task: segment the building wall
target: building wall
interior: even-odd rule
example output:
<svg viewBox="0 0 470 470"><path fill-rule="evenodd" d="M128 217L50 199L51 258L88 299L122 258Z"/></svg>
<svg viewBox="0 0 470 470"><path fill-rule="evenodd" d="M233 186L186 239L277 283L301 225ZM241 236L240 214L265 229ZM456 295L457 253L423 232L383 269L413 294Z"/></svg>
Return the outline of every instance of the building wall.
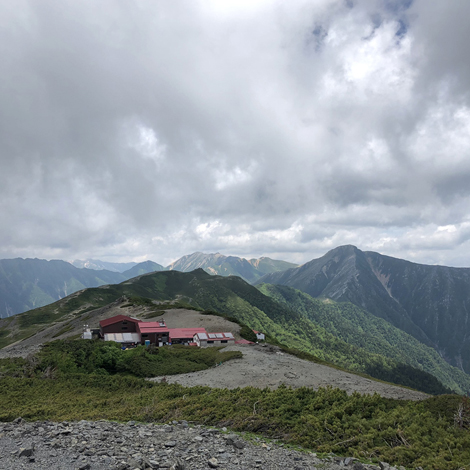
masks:
<svg viewBox="0 0 470 470"><path fill-rule="evenodd" d="M118 333L127 332L132 333L137 332L137 322L124 320L106 326L101 328L101 335L103 336L108 333Z"/></svg>
<svg viewBox="0 0 470 470"><path fill-rule="evenodd" d="M143 345L145 344L145 340L149 340L151 345L152 344L156 344L157 346L161 343L168 343L169 339L169 337L168 333L157 333L153 332L155 333L142 333L141 336L141 344Z"/></svg>

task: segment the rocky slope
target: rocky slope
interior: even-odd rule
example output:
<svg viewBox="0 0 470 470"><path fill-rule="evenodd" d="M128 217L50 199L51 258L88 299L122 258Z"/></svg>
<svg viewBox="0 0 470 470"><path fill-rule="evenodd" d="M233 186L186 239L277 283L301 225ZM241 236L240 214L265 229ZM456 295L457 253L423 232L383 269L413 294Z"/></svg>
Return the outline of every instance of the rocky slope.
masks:
<svg viewBox="0 0 470 470"><path fill-rule="evenodd" d="M387 321L435 349L451 364L460 368L465 372L470 373L470 269L422 265L386 256L373 252L363 252L353 246L343 246L332 250L322 257L311 261L302 266L279 273L268 274L257 282L285 285L299 289L314 297L328 298L342 302L350 302Z"/></svg>
<svg viewBox="0 0 470 470"><path fill-rule="evenodd" d="M194 426L184 421L161 425L137 423L133 422L123 423L101 421L59 422L42 422L28 423L19 418L12 423L0 423L0 469L71 470L136 470L155 469L192 470L218 468L228 470L259 469L270 469L313 470L317 468L328 470L338 470L346 468L353 470L395 469L382 462L379 466L362 464L355 459L333 457L321 460L314 453L300 452L286 448L281 444L262 441L259 437L249 442L239 435L226 433L227 429L217 429Z"/></svg>

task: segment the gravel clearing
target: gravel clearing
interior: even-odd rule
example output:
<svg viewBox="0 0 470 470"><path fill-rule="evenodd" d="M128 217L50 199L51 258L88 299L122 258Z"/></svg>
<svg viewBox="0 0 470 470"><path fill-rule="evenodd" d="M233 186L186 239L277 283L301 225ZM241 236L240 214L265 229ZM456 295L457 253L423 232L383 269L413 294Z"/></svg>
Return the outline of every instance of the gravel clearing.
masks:
<svg viewBox="0 0 470 470"><path fill-rule="evenodd" d="M428 398L427 394L380 382L301 359L281 352L279 348L268 345L233 345L222 349L228 351L242 351L243 358L230 360L217 367L199 372L169 376L165 378L169 383L178 383L184 386L189 386L203 385L215 388L226 388L231 389L250 386L261 388L269 387L274 390L282 384L296 388L306 386L314 389L330 386L344 390L349 394L356 392L363 394L372 394L377 393L383 397L408 400L420 400ZM160 381L164 377L157 377L149 380Z"/></svg>

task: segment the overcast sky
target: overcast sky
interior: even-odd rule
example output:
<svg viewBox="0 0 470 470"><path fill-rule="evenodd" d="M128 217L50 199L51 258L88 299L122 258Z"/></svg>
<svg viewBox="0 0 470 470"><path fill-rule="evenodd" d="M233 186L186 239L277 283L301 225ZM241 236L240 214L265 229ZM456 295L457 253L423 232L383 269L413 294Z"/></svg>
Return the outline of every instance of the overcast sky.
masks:
<svg viewBox="0 0 470 470"><path fill-rule="evenodd" d="M90 258L112 261L152 260L164 265L192 251L218 252L246 257L266 256L301 263L320 256L335 246L346 244L422 263L470 267L470 2L466 0L259 0L0 0L0 258L33 257L68 260Z"/></svg>

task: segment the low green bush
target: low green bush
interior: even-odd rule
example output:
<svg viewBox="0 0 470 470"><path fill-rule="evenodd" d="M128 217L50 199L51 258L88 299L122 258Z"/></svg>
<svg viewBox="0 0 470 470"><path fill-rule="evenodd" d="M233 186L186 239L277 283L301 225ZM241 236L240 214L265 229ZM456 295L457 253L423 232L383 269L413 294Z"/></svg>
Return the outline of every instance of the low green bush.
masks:
<svg viewBox="0 0 470 470"><path fill-rule="evenodd" d="M205 387L185 388L181 386L150 382L135 377L116 375L71 374L53 380L4 377L0 382L0 421L10 421L19 416L29 420L41 420L68 421L85 419L132 420L156 422L185 419L207 425L228 426L237 431L248 431L320 452L351 456L376 462L385 460L396 466L437 470L468 469L470 460L470 431L455 420L456 414L461 408L467 413L465 399L456 395L443 395L419 402L386 399L376 395L362 395L355 393L349 396L342 390L330 388L315 390L306 388L292 389L282 386L276 390L248 388L230 390Z"/></svg>
<svg viewBox="0 0 470 470"><path fill-rule="evenodd" d="M132 375L138 377L150 377L185 373L203 370L236 357L241 357L241 353L237 351L227 352L219 350L222 348L200 348L176 345L159 348L141 346L123 351L117 343L110 342L83 340L57 340L45 345L34 361L33 367L28 361L0 360L0 374L13 376L35 376L39 377L50 374L55 377L71 374L92 374L107 375L111 374Z"/></svg>

